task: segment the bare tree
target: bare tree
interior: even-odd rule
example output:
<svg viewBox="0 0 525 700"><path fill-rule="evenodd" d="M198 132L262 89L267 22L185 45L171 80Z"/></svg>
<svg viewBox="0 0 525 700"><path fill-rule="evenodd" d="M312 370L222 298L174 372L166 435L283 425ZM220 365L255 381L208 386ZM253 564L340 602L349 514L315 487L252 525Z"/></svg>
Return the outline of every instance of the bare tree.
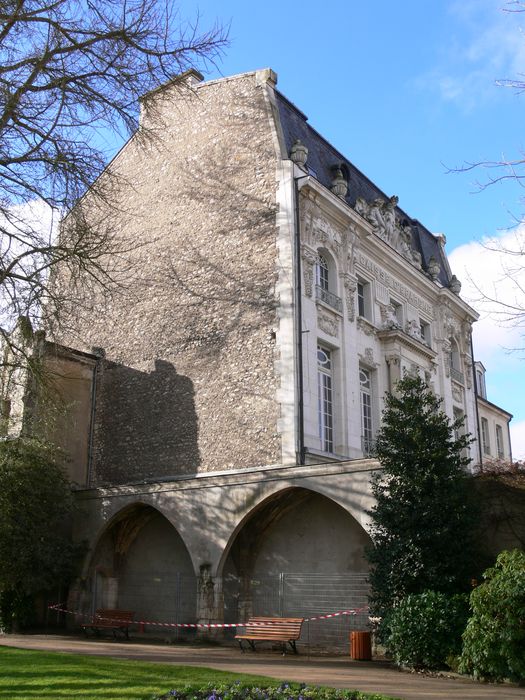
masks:
<svg viewBox="0 0 525 700"><path fill-rule="evenodd" d="M227 41L227 32L217 24L202 33L198 27L198 16L194 23L183 22L171 0L3 0L0 4L0 337L9 348L9 358L2 363L17 366L25 357L24 345L10 332L20 316L38 325L43 305L51 319L59 316L64 299L61 295L64 288L52 282L54 268L66 269L69 290L75 289L70 280L81 277L105 288L112 284L111 258L119 253L118 240L112 235L109 215L93 216L93 207L111 199L111 177L98 178L107 160L107 133L129 134L137 130L139 98L192 68L198 69L217 61ZM75 206L59 236L56 224L90 188L90 217L85 216L81 206Z"/></svg>

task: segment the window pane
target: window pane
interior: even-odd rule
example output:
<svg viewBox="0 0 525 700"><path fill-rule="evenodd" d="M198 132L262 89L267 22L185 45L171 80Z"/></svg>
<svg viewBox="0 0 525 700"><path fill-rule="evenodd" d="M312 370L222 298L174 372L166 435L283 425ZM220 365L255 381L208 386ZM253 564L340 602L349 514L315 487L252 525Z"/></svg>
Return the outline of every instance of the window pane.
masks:
<svg viewBox="0 0 525 700"><path fill-rule="evenodd" d="M321 450L329 452L333 452L333 395L332 382L331 359L331 352L325 348L318 346L317 350L318 364L318 416L319 434L321 445Z"/></svg>
<svg viewBox="0 0 525 700"><path fill-rule="evenodd" d="M318 255L316 267L316 284L326 291L329 289L328 265L326 259L322 255Z"/></svg>

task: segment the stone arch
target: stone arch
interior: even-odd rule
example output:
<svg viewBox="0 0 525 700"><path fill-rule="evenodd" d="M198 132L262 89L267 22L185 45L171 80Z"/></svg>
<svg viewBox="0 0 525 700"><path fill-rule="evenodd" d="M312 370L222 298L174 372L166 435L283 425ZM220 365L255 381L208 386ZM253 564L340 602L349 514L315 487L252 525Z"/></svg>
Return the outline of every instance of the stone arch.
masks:
<svg viewBox="0 0 525 700"><path fill-rule="evenodd" d="M134 611L135 619L170 622L194 622L196 617L196 599L197 581L192 560L187 547L173 523L154 506L141 502L133 502L118 510L105 526L99 535L94 546L85 571L82 607L85 612L91 612L97 608L120 608ZM148 631L156 630L153 625Z"/></svg>
<svg viewBox="0 0 525 700"><path fill-rule="evenodd" d="M364 579L368 571L368 566L364 556L364 547L371 541L363 527L341 504L313 489L300 486L291 486L269 494L246 513L232 534L218 568L224 583L224 598L225 620L239 615L242 620L254 612L254 593L253 582L257 581L262 586L268 585L268 598L275 597L276 579L283 575L302 575L305 580L324 575L328 577L359 576ZM257 610L257 614L269 614L271 610L265 611Z"/></svg>

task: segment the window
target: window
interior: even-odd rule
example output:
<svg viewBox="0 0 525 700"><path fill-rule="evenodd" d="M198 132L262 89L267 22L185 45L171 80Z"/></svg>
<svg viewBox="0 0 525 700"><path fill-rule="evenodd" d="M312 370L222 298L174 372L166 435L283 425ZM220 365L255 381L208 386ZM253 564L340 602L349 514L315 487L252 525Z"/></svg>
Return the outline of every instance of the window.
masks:
<svg viewBox="0 0 525 700"><path fill-rule="evenodd" d="M482 445L484 454L490 454L490 450L489 429L488 420L485 418L481 418Z"/></svg>
<svg viewBox="0 0 525 700"><path fill-rule="evenodd" d="M504 446L503 435L503 431L501 425L496 424L496 438L498 458L503 459L505 455Z"/></svg>
<svg viewBox="0 0 525 700"><path fill-rule="evenodd" d="M486 390L485 377L482 371L478 369L476 372L477 385L478 395L482 398L486 398Z"/></svg>
<svg viewBox="0 0 525 700"><path fill-rule="evenodd" d="M450 341L451 346L450 353L450 365L451 377L455 380L461 383L464 383L464 379L463 374L461 370L461 365L459 349L457 342L452 338Z"/></svg>
<svg viewBox="0 0 525 700"><path fill-rule="evenodd" d="M336 278L336 274L334 264L325 253L319 253L317 257L315 268L316 298L341 313L343 309L342 304L342 299L333 292L337 289Z"/></svg>
<svg viewBox="0 0 525 700"><path fill-rule="evenodd" d="M430 330L430 324L420 319L420 327L421 339L424 343L430 347L431 343Z"/></svg>
<svg viewBox="0 0 525 700"><path fill-rule="evenodd" d="M368 282L362 280L358 280L357 285L358 312L358 316L371 320L370 286Z"/></svg>
<svg viewBox="0 0 525 700"><path fill-rule="evenodd" d="M319 434L322 450L328 452L333 452L333 385L332 362L332 352L326 348L319 345L317 349L318 383L318 414Z"/></svg>
<svg viewBox="0 0 525 700"><path fill-rule="evenodd" d="M403 328L403 308L401 304L390 298L390 304L393 308L395 317L400 328Z"/></svg>
<svg viewBox="0 0 525 700"><path fill-rule="evenodd" d="M323 255L319 254L317 258L316 267L316 283L322 290L329 291L329 268L326 259Z"/></svg>
<svg viewBox="0 0 525 700"><path fill-rule="evenodd" d="M366 455L370 455L373 445L372 405L371 382L371 372L361 367L359 371L360 381L361 422L362 451Z"/></svg>

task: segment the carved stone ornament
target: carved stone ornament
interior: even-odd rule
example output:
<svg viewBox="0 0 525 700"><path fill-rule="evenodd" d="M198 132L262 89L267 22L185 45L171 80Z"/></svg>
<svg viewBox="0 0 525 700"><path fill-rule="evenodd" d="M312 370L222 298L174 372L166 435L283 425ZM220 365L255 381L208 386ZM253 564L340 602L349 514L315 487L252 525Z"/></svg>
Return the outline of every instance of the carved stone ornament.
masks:
<svg viewBox="0 0 525 700"><path fill-rule="evenodd" d="M454 275L452 275L449 285L450 290L455 294L458 295L460 294L462 285L458 278Z"/></svg>
<svg viewBox="0 0 525 700"><path fill-rule="evenodd" d="M470 349L471 345L472 328L472 324L470 322L466 321L462 323L462 330L463 336L465 343L465 347Z"/></svg>
<svg viewBox="0 0 525 700"><path fill-rule="evenodd" d="M377 331L375 327L368 321L362 317L358 317L357 322L357 328L367 335L369 336L376 335Z"/></svg>
<svg viewBox="0 0 525 700"><path fill-rule="evenodd" d="M338 319L321 311L318 314L317 321L319 329L328 335L332 336L337 338L339 333L339 326Z"/></svg>
<svg viewBox="0 0 525 700"><path fill-rule="evenodd" d="M398 196L393 196L387 201L381 198L376 198L368 202L362 197L356 198L355 211L371 224L374 233L396 250L406 259L421 270L421 255L412 248L412 230L410 225L407 221L399 222L395 211L398 201Z"/></svg>
<svg viewBox="0 0 525 700"><path fill-rule="evenodd" d="M418 340L421 341L422 339L420 326L417 320L414 319L407 321L406 327L406 331L409 336Z"/></svg>
<svg viewBox="0 0 525 700"><path fill-rule="evenodd" d="M458 403L462 403L462 388L454 384L452 384L452 396L454 401Z"/></svg>
<svg viewBox="0 0 525 700"><path fill-rule="evenodd" d="M308 155L308 149L298 138L294 143L290 152L290 157L293 162L302 167L306 164L307 159Z"/></svg>
<svg viewBox="0 0 525 700"><path fill-rule="evenodd" d="M465 353L463 359L465 370L465 378L468 390L472 388L472 370L473 362L470 353Z"/></svg>
<svg viewBox="0 0 525 700"><path fill-rule="evenodd" d="M365 348L364 354L359 354L359 358L363 364L367 365L370 367L377 367L377 364L374 359L374 352L373 348Z"/></svg>
<svg viewBox="0 0 525 700"><path fill-rule="evenodd" d="M303 266L304 292L306 296L311 297L313 289L313 282L314 268L317 258L317 254L304 246L302 248L301 254Z"/></svg>
<svg viewBox="0 0 525 700"><path fill-rule="evenodd" d="M432 281L437 281L439 277L441 271L441 267L439 263L434 256L431 256L428 262L428 273Z"/></svg>
<svg viewBox="0 0 525 700"><path fill-rule="evenodd" d="M337 196L344 199L347 193L348 189L348 185L346 180L343 175L342 171L339 167L335 174L331 184L331 191Z"/></svg>
<svg viewBox="0 0 525 700"><path fill-rule="evenodd" d="M401 326L396 315L394 306L391 304L381 304L380 306L381 318L382 322L381 326L383 330L400 330Z"/></svg>
<svg viewBox="0 0 525 700"><path fill-rule="evenodd" d="M448 339L444 339L440 342L442 342L444 365L446 377L450 377L451 359L450 357L451 345L450 341Z"/></svg>
<svg viewBox="0 0 525 700"><path fill-rule="evenodd" d="M343 280L344 287L345 293L345 299L347 311L347 317L350 322L353 322L355 319L355 294L357 287L357 280L349 275L344 275Z"/></svg>
<svg viewBox="0 0 525 700"><path fill-rule="evenodd" d="M401 360L399 355L393 354L388 354L384 357L387 363L390 367L399 367L400 365Z"/></svg>
<svg viewBox="0 0 525 700"><path fill-rule="evenodd" d="M314 200L307 196L301 193L300 204L300 223L301 239L309 243L312 239L313 222L316 205Z"/></svg>
<svg viewBox="0 0 525 700"><path fill-rule="evenodd" d="M311 244L316 247L318 246L322 246L332 251L337 260L340 256L343 236L342 232L336 229L332 224L322 217L314 217L312 224Z"/></svg>

